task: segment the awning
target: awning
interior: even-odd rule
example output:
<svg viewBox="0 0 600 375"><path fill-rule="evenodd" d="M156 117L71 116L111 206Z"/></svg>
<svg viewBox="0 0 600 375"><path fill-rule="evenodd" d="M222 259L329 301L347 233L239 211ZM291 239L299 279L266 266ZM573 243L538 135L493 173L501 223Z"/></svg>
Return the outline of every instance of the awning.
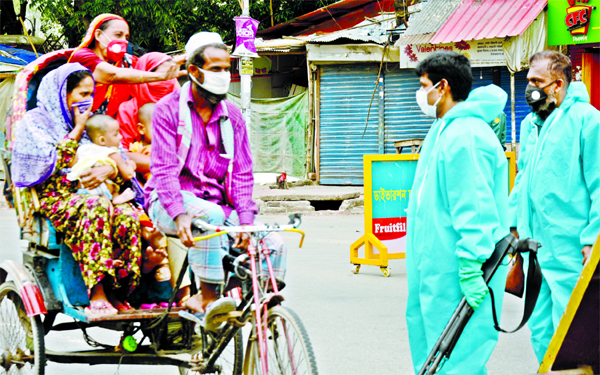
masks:
<svg viewBox="0 0 600 375"><path fill-rule="evenodd" d="M262 30L256 34L264 39L272 39L279 38L285 35L290 36L303 36L315 34L321 35L350 28L357 25L366 19L375 17L385 12L394 12L394 4L393 0L344 0L316 10L298 17L290 21Z"/></svg>
<svg viewBox="0 0 600 375"><path fill-rule="evenodd" d="M263 40L259 38L255 42L255 46L258 53L269 54L266 52L283 53L288 53L294 51L305 51L304 45L308 42L295 38L286 38L267 40Z"/></svg>
<svg viewBox="0 0 600 375"><path fill-rule="evenodd" d="M474 40L500 38L519 35L526 30L547 4L547 0L464 0L430 41L431 44L438 44Z"/></svg>

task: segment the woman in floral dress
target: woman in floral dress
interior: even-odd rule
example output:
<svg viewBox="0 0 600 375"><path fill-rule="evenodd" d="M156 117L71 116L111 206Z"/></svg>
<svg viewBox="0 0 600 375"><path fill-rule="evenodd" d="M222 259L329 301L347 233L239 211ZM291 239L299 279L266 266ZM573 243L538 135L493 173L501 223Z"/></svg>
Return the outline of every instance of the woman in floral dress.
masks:
<svg viewBox="0 0 600 375"><path fill-rule="evenodd" d="M85 311L94 314L113 314L130 307L122 298L133 290L139 281L141 256L140 243L141 232L139 219L133 208L127 203L111 207L111 203L105 196L77 195L78 181L71 182L65 176L72 163L79 145L90 142L84 133L85 123L90 114L94 83L91 72L80 64L66 64L49 73L42 79L38 92L37 108L27 111L17 129L12 159L12 170L15 187L35 186L40 198L40 210L64 236L64 241L70 248L81 269L84 280L90 295L90 306ZM109 165L94 168L82 177L82 184L91 190L109 177L118 184L119 174Z"/></svg>

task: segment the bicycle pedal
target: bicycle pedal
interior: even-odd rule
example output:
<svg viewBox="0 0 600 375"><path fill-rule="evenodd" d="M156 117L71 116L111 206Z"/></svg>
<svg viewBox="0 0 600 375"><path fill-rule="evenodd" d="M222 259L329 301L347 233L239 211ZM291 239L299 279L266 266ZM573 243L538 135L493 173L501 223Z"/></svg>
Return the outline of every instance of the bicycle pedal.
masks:
<svg viewBox="0 0 600 375"><path fill-rule="evenodd" d="M216 324L220 324L224 322L229 322L232 320L236 320L243 314L241 313L243 312L234 310L234 311L229 312L224 314L219 314L214 316L213 320Z"/></svg>
<svg viewBox="0 0 600 375"><path fill-rule="evenodd" d="M182 310L178 312L178 315L182 318L192 321L192 322L202 324L202 319L195 315L187 311L183 310Z"/></svg>
<svg viewBox="0 0 600 375"><path fill-rule="evenodd" d="M238 310L230 312L227 314L227 321L229 321L238 320L243 314L243 312L241 311L236 311Z"/></svg>

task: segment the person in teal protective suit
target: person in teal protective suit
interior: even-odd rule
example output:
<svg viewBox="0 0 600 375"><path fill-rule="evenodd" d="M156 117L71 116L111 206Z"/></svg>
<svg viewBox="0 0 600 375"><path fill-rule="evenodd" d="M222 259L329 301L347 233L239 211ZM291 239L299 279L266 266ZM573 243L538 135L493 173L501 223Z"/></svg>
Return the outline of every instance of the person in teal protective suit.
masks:
<svg viewBox="0 0 600 375"><path fill-rule="evenodd" d="M543 276L541 290L533 313L528 323L532 334L531 341L537 359L541 363L582 269L582 264L588 256L600 230L600 112L590 105L587 89L582 82L571 82L571 63L568 57L553 51L543 51L531 57L526 98L533 111L523 121L521 127L519 171L509 202L511 227L516 227L521 238L531 237L543 245L537 253Z"/></svg>
<svg viewBox="0 0 600 375"><path fill-rule="evenodd" d="M417 167L408 208L406 257L408 288L406 315L411 353L415 372L419 371L463 296L475 310L450 357L439 374L487 374L486 364L498 340L498 332L494 329L490 296L482 276L481 266L493 253L496 243L509 234L508 217L508 162L498 139L489 124L505 106L507 95L501 88L491 85L470 91L472 80L470 62L465 56L452 52L435 52L421 62L416 70L422 86L417 95L417 100L424 113L437 117L424 141ZM500 266L489 285L493 288L498 315L501 309L507 270L505 264Z"/></svg>

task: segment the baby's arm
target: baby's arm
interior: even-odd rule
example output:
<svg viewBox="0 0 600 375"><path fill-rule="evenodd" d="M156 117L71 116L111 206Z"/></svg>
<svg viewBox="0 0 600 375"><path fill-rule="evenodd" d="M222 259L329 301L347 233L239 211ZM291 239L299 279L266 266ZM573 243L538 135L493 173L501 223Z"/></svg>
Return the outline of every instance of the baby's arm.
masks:
<svg viewBox="0 0 600 375"><path fill-rule="evenodd" d="M131 180L135 175L135 163L129 163L125 161L119 153L114 153L108 156L115 161L117 165L120 175L126 180Z"/></svg>

